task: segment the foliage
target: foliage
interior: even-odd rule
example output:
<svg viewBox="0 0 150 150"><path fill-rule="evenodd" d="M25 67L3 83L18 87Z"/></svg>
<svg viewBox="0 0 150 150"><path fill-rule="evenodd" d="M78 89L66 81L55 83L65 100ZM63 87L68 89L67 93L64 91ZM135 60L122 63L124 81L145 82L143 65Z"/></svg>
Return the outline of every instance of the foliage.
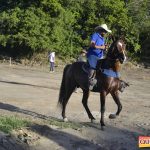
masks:
<svg viewBox="0 0 150 150"><path fill-rule="evenodd" d="M147 0L140 0L143 2L141 3L135 0L126 1L122 0L92 0L94 1L86 0L29 0L0 0L0 52L6 53L18 57L27 56L31 56L35 53L41 53L51 51L56 51L57 54L62 57L73 57L78 54L82 47L89 47L89 39L90 35L94 32L94 28L98 25L105 23L110 27L115 35L123 35L126 37L127 45L128 50L133 54L137 54L140 50L140 44L143 45L146 43L149 38L148 32L150 28L149 14L150 6Z"/></svg>
<svg viewBox="0 0 150 150"><path fill-rule="evenodd" d="M29 122L25 120L17 118L13 116L14 117L10 116L12 117L3 116L0 116L0 130L7 133L11 132L13 129L16 129L27 126L28 124L29 126Z"/></svg>
<svg viewBox="0 0 150 150"><path fill-rule="evenodd" d="M71 128L77 130L81 129L83 126L82 124L73 122L65 122L58 120L57 120L53 118L52 117L49 121L49 124L52 125L57 126L61 128Z"/></svg>
<svg viewBox="0 0 150 150"><path fill-rule="evenodd" d="M149 51L148 50L150 47L150 43L147 41L150 41L150 33L149 35L150 27L150 1L148 0L140 0L138 1L134 0L130 0L127 6L128 12L130 17L131 15L133 22L135 25L137 32L137 33L139 37L138 40L139 38L139 43L141 46L141 53L147 55L147 54L150 55Z"/></svg>

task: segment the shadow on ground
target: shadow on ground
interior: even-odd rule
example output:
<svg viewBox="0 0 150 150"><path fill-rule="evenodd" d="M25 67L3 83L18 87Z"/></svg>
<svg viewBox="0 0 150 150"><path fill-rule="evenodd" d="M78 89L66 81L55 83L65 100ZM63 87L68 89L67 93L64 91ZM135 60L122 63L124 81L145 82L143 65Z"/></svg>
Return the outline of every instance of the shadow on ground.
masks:
<svg viewBox="0 0 150 150"><path fill-rule="evenodd" d="M54 129L47 125L43 125L35 124L31 125L30 130L37 133L42 136L43 136L51 141L52 141L62 147L66 150L71 150L69 149L75 150L79 149L86 150L127 150L137 150L138 148L138 136L141 135L141 132L138 132L131 130L119 128L107 125L107 126L104 131L101 130L100 125L99 123L85 123L82 122L78 124L80 124L85 126L87 128L82 128L81 131L73 131L76 132L76 135L67 132L67 129L63 130L58 128L59 129ZM8 110L8 111L20 113L34 117L41 119L47 120L47 121L53 118L54 119L60 122L61 120L58 119L53 117L48 117L44 115L31 111L23 109L20 108L9 104L1 103L0 104L0 109ZM82 137L82 131L86 131L86 135L83 136L85 138L80 138ZM91 136L95 135L94 136L94 137ZM78 135L80 136L75 136Z"/></svg>
<svg viewBox="0 0 150 150"><path fill-rule="evenodd" d="M20 85L23 86L21 85L28 86L36 87L40 88L44 88L56 90L59 90L59 88L55 87L46 86L36 85L24 83L19 82L9 81L0 80L1 83L12 84Z"/></svg>
<svg viewBox="0 0 150 150"><path fill-rule="evenodd" d="M8 135L4 133L0 132L0 150L28 150L29 149L28 145L18 140L16 137Z"/></svg>

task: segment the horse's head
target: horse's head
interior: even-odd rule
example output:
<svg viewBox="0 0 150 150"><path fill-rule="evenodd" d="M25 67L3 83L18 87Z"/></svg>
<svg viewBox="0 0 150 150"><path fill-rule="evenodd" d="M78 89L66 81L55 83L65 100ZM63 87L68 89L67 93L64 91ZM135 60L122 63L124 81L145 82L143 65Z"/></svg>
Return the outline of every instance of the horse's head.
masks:
<svg viewBox="0 0 150 150"><path fill-rule="evenodd" d="M125 52L126 46L124 42L123 38L116 38L112 37L113 43L111 44L109 50L108 48L108 52L106 58L108 58L115 61L120 61L118 62L123 63L126 59Z"/></svg>

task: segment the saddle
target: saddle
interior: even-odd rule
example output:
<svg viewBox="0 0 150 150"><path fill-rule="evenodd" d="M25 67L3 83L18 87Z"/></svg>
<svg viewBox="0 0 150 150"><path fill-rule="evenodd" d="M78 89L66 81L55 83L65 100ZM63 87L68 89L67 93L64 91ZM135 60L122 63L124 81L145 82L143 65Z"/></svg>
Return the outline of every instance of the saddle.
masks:
<svg viewBox="0 0 150 150"><path fill-rule="evenodd" d="M90 66L88 62L86 62L82 64L82 69L85 73L89 74L90 68Z"/></svg>

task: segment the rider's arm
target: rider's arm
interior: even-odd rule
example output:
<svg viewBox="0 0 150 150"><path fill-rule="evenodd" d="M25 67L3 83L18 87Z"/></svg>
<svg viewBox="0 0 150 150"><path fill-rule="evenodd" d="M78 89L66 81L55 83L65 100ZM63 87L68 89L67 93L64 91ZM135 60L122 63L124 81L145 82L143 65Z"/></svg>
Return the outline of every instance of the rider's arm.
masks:
<svg viewBox="0 0 150 150"><path fill-rule="evenodd" d="M98 46L96 45L94 41L91 41L91 42L90 46L97 49L100 49L103 50L101 49L105 50L106 49L106 45Z"/></svg>

